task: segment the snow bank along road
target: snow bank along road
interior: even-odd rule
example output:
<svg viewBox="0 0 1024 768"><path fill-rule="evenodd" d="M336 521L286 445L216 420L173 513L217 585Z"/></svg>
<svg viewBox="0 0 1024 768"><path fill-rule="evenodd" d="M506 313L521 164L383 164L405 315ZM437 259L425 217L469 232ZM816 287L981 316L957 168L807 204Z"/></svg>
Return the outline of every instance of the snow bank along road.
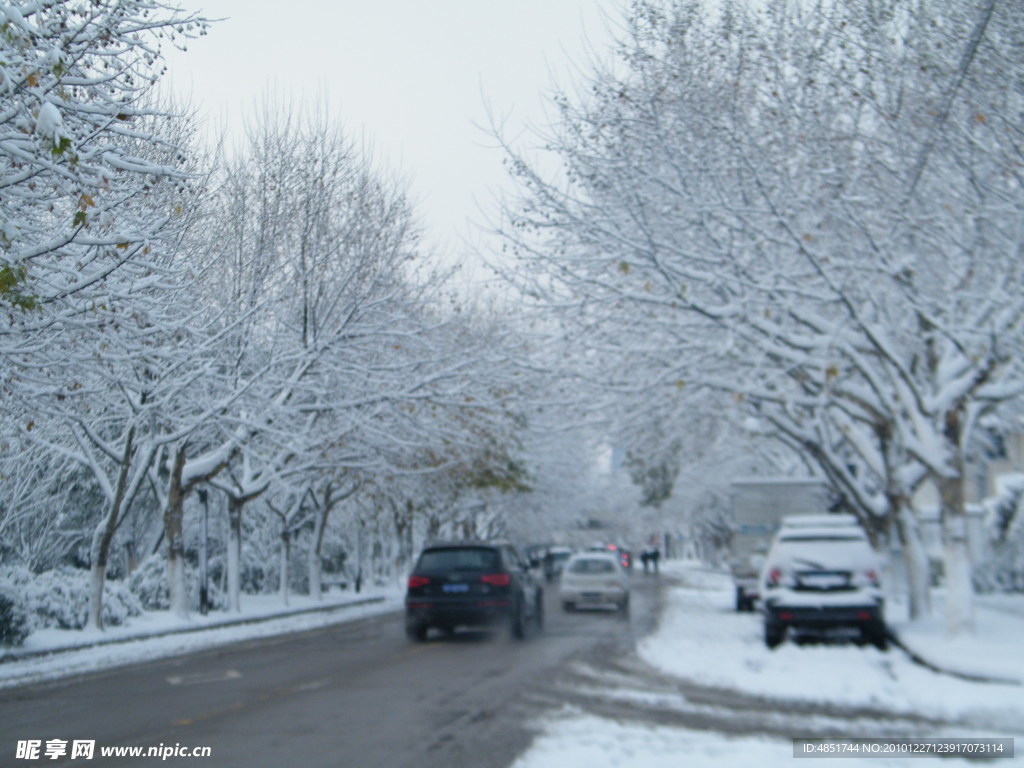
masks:
<svg viewBox="0 0 1024 768"><path fill-rule="evenodd" d="M637 654L615 658L596 649L576 655L548 688L545 714L536 721L542 733L512 768L663 768L710 768L803 766L890 766L964 768L969 764L1005 765L1013 761L1007 741L1024 742L1024 689L1020 685L979 683L925 669L899 650L886 653L850 644L787 644L771 652L763 646L758 616L734 612L732 586L727 574L686 566L674 569L657 630L639 641ZM814 758L793 763L793 738L844 739L857 738L952 739L956 745L974 737L1002 742L1004 759L968 763L966 758L916 758L884 754L841 760ZM1022 623L985 622L986 630L998 636L979 638L959 649L972 659L1001 648L1018 650Z"/></svg>
<svg viewBox="0 0 1024 768"><path fill-rule="evenodd" d="M612 614L562 614L553 588L548 590L547 626L521 643L502 633L467 632L414 645L405 639L401 616L393 613L286 636L254 640L188 655L61 680L4 690L0 696L0 765L30 765L34 762L14 759L18 740L94 740L97 748L93 760L73 759L41 760L34 764L145 765L153 759L102 758L100 746L154 746L211 747L210 759L172 758L167 761L224 767L337 766L465 766L473 768L506 767L531 743L539 693L569 660L598 646L615 656L626 654L653 625L658 593L655 580L638 573L631 620Z"/></svg>
<svg viewBox="0 0 1024 768"><path fill-rule="evenodd" d="M627 621L614 614L562 614L550 589L546 630L520 643L503 633L466 632L416 645L405 641L401 615L392 613L273 638L254 639L192 654L69 679L8 689L0 693L0 765L30 765L28 760L12 760L18 740L91 739L98 747L93 761L41 759L34 764L147 765L153 759L103 758L99 746L210 748L209 759L172 758L166 762L229 766L343 766L515 768L686 765L720 767L791 764L793 737L948 736L1019 736L1020 687L982 686L935 674L910 662L899 650L884 655L872 648L787 647L771 653L762 647L753 617L730 611L730 590L717 588L716 574L694 571L658 578L635 574L632 618Z"/></svg>

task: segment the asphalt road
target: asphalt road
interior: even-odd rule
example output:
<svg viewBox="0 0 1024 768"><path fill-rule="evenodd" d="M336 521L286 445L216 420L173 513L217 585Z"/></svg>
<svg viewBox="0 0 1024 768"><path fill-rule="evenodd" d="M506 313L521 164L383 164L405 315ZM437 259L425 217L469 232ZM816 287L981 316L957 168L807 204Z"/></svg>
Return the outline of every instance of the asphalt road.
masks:
<svg viewBox="0 0 1024 768"><path fill-rule="evenodd" d="M562 613L551 588L547 593L547 618L543 632L533 628L525 641L514 640L505 632L461 632L450 638L432 635L426 643L414 644L405 639L401 615L392 614L283 637L263 639L171 659L0 693L0 764L122 766L187 763L228 768L274 766L424 768L460 766L504 768L531 743L533 723L550 703L550 680L564 674L574 659L625 656L657 618L658 578L636 573L631 616L626 620L613 613ZM94 759L14 760L17 741L27 739L96 740ZM210 747L211 758L100 758L100 746Z"/></svg>

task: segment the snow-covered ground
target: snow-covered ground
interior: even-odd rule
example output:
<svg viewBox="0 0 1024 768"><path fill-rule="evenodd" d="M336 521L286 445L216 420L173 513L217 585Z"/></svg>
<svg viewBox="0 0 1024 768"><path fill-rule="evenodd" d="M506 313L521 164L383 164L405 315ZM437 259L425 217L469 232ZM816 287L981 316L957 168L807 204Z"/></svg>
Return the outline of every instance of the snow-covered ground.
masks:
<svg viewBox="0 0 1024 768"><path fill-rule="evenodd" d="M732 588L727 576L690 563L665 564L683 586L671 589L659 627L638 645L642 661L685 681L777 700L783 713L786 702L820 702L823 714L838 706L893 714L894 720L914 715L957 725L930 726L928 733L914 733L913 738L1019 738L1024 732L1024 688L1019 684L976 683L927 670L896 649L887 653L854 645L784 645L772 651L763 646L759 616L734 612ZM561 713L538 724L542 732L529 751L514 764L514 768L550 768L585 765L589 768L684 766L688 768L791 765L794 758L792 739L728 735L723 733L614 720L566 707ZM895 605L889 620L906 645L937 665L1019 681L1024 679L1021 639L1024 635L1024 599L979 600L977 636L949 642L938 620L911 627L900 616L900 605ZM849 721L849 738L908 737L906 732L885 732L877 719ZM923 766L919 758L889 759L873 757L864 764L878 768L887 765ZM674 702L667 696L658 706L686 708L684 696ZM968 765L962 759L942 758L942 766ZM832 760L811 758L798 765L832 764Z"/></svg>
<svg viewBox="0 0 1024 768"><path fill-rule="evenodd" d="M807 724L849 724L851 738L908 735L905 731L882 733L878 716L847 720L827 712L831 707L850 707L891 714L895 721L913 715L957 725L933 726L918 737L1024 737L1024 685L970 682L924 669L896 648L886 654L870 646L785 644L771 652L763 645L758 615L735 613L729 577L692 563L668 562L662 570L680 584L669 591L658 628L639 643L638 654L644 663L682 680L782 702L818 702L823 715L806 719ZM283 612L279 598L246 596L242 616L193 616L185 626L165 613L149 614L103 632L50 630L34 633L20 652L27 657L0 663L0 688L188 652L245 639L319 627L398 609L403 591L394 587L356 594L328 592L320 604L298 595L292 598L288 616L257 621ZM780 766L794 760L792 740L773 736L736 736L716 731L641 724L631 720L601 717L568 705L537 722L541 734L512 768L622 768ZM891 606L889 621L907 646L937 666L993 677L1024 681L1024 598L1001 596L978 599L976 636L951 642L945 637L940 620L911 625L900 617L900 604ZM701 709L681 695L631 691L612 675L604 681L606 697L623 700L633 697L662 708ZM867 766L905 765L921 768L920 760L872 758ZM943 767L959 768L967 762L945 757ZM85 646L75 651L37 655L71 645ZM826 761L811 758L799 764L808 768ZM217 627L237 619L254 621ZM320 611L323 605L336 605L338 610Z"/></svg>
<svg viewBox="0 0 1024 768"><path fill-rule="evenodd" d="M1023 619L979 608L978 636L949 642L939 620L912 629L901 619L888 618L903 642L929 659L966 670L1017 680L1017 685L978 684L936 673L922 667L897 650L886 652L850 644L801 646L789 642L772 651L763 644L760 616L734 612L732 588L726 575L682 567L680 574L687 586L673 590L659 630L640 644L639 653L646 661L673 674L702 684L742 690L772 698L797 699L876 708L903 714L996 723L1004 721L1007 726L1024 723L1024 662L1021 658Z"/></svg>
<svg viewBox="0 0 1024 768"><path fill-rule="evenodd" d="M0 689L27 683L86 673L109 667L173 656L242 640L316 628L395 610L401 605L404 592L397 587L368 589L357 595L350 592L326 592L318 603L305 596L291 596L286 608L278 595L244 595L241 614L216 613L205 616L194 614L185 622L166 611L150 612L130 619L123 625L102 630L71 630L49 629L34 632L27 638L24 647L12 653L0 667Z"/></svg>
<svg viewBox="0 0 1024 768"><path fill-rule="evenodd" d="M835 758L806 758L794 763L792 742L788 740L730 736L703 731L635 725L569 711L550 721L547 730L511 768L563 768L581 766L588 768L756 768L882 768L890 767L925 768L938 762L945 768L975 768L979 763L957 758L844 758L837 764ZM1007 760L984 760L980 764L1007 765Z"/></svg>

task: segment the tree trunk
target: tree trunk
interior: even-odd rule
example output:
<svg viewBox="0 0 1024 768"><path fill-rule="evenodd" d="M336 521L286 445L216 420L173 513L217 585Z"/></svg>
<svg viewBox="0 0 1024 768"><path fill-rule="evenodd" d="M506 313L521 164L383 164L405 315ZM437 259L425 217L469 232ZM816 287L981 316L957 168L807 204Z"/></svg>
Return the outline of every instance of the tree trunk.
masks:
<svg viewBox="0 0 1024 768"><path fill-rule="evenodd" d="M398 547L398 551L395 564L399 572L405 572L408 568L413 555L412 550L412 522L414 518L415 508L412 500L406 500L404 508L396 503L393 507L393 517Z"/></svg>
<svg viewBox="0 0 1024 768"><path fill-rule="evenodd" d="M945 568L947 634L951 636L974 633L973 598L973 578L967 536L967 526L963 482L964 475L963 432L963 415L960 409L947 411L943 433L950 452L949 471L936 478L941 502Z"/></svg>
<svg viewBox="0 0 1024 768"><path fill-rule="evenodd" d="M357 522L357 531L356 554L357 562L355 580L355 591L357 594L361 592L363 572L363 531L364 525L361 517Z"/></svg>
<svg viewBox="0 0 1024 768"><path fill-rule="evenodd" d="M938 478L938 484L941 502L945 561L946 611L947 633L951 636L974 633L973 587L971 562L967 538L967 529L961 472L959 476Z"/></svg>
<svg viewBox="0 0 1024 768"><path fill-rule="evenodd" d="M97 527L94 533L91 551L91 576L88 613L88 625L100 630L104 629L102 618L105 577L109 559L110 547L116 528L117 507L112 502L104 519Z"/></svg>
<svg viewBox="0 0 1024 768"><path fill-rule="evenodd" d="M907 577L910 619L915 620L929 616L931 612L930 589L930 562L920 532L919 524L912 510L904 503L898 502L894 509Z"/></svg>
<svg viewBox="0 0 1024 768"><path fill-rule="evenodd" d="M186 449L184 445L179 447L174 459L164 517L165 538L167 546L167 571L171 612L177 617L186 620L190 617L185 573L185 550L183 530L183 514L184 492L182 481L182 475L186 457Z"/></svg>
<svg viewBox="0 0 1024 768"><path fill-rule="evenodd" d="M318 601L322 599L321 580L321 555L328 508L325 504L325 508L314 515L314 529L310 547L308 562L309 596Z"/></svg>
<svg viewBox="0 0 1024 768"><path fill-rule="evenodd" d="M88 625L103 630L102 614L105 577L112 541L119 525L127 488L129 471L134 451L134 426L128 432L121 460L114 496L110 501L105 518L98 524L94 532L91 548L91 577L88 614Z"/></svg>
<svg viewBox="0 0 1024 768"><path fill-rule="evenodd" d="M240 578L241 556L242 521L244 505L244 500L229 494L228 501L227 579L228 610L235 613L240 613Z"/></svg>
<svg viewBox="0 0 1024 768"><path fill-rule="evenodd" d="M94 560L91 567L91 572L88 613L87 625L102 630L103 628L102 617L103 597L105 581L106 563Z"/></svg>
<svg viewBox="0 0 1024 768"><path fill-rule="evenodd" d="M282 601L285 606L289 605L288 571L290 556L290 537L289 532L286 527L281 534L280 563L280 568L279 591Z"/></svg>
<svg viewBox="0 0 1024 768"><path fill-rule="evenodd" d="M314 509L314 529L309 558L309 594L317 600L321 600L321 574L322 548L330 513L337 504L353 495L359 489L359 483L355 484L345 492L339 495L335 495L336 488L333 483L327 483L324 489L322 500L319 509Z"/></svg>

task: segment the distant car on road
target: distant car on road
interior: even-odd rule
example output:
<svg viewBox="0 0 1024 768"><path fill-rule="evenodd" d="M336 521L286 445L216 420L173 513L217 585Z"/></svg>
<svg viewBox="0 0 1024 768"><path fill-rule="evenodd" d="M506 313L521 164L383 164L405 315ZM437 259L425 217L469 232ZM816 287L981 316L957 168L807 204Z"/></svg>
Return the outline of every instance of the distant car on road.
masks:
<svg viewBox="0 0 1024 768"><path fill-rule="evenodd" d="M632 554L630 550L618 544L612 543L597 543L590 546L587 551L594 552L609 552L613 553L618 557L620 565L627 571L631 570L632 566Z"/></svg>
<svg viewBox="0 0 1024 768"><path fill-rule="evenodd" d="M783 642L789 632L799 635L855 637L885 650L888 636L883 617L883 597L879 581L880 564L863 529L852 520L825 520L785 519L770 547L761 576L760 590L764 623L764 643L772 649Z"/></svg>
<svg viewBox="0 0 1024 768"><path fill-rule="evenodd" d="M622 566L617 552L601 551L589 551L574 555L568 560L563 571L559 588L559 596L564 609L568 611L588 607L615 607L624 613L628 613L630 601L629 575Z"/></svg>
<svg viewBox="0 0 1024 768"><path fill-rule="evenodd" d="M421 553L408 579L406 598L406 633L411 640L423 641L432 627L449 634L462 626L489 626L506 624L515 638L525 637L528 623L533 622L539 629L543 624L543 590L530 568L511 544L482 542L453 542L428 546Z"/></svg>

